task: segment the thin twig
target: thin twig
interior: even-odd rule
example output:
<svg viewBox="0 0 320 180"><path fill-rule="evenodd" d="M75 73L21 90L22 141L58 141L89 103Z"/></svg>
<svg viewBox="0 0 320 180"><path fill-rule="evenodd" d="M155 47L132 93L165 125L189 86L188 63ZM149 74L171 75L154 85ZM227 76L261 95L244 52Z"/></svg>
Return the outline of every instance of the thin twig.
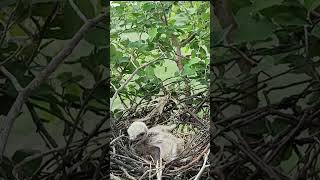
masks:
<svg viewBox="0 0 320 180"><path fill-rule="evenodd" d="M136 180L136 178L135 178L129 174L125 168L120 166L120 168L124 173L128 179L132 180Z"/></svg>
<svg viewBox="0 0 320 180"><path fill-rule="evenodd" d="M83 14L79 8L74 2L73 0L68 0L70 4L73 9L77 14L81 20L85 23L88 21L87 17Z"/></svg>

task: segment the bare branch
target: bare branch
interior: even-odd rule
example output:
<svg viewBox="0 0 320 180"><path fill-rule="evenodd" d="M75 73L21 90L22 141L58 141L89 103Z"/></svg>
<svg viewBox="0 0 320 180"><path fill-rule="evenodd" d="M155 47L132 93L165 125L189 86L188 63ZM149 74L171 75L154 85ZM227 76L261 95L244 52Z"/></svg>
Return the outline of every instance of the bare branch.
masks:
<svg viewBox="0 0 320 180"><path fill-rule="evenodd" d="M206 165L208 160L208 157L210 153L210 148L206 154L205 153L203 165L202 167L194 179L194 180L198 180L202 177L201 176L203 173L206 167L209 167L209 165Z"/></svg>

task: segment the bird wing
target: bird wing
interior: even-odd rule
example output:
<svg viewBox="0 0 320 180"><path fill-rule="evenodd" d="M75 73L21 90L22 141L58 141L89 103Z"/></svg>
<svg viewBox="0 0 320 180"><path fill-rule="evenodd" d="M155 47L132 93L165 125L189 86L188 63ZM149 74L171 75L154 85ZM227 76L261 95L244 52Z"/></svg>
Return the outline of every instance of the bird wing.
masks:
<svg viewBox="0 0 320 180"><path fill-rule="evenodd" d="M148 132L147 136L149 137L147 138L150 144L158 144L163 142L163 138L159 138L160 134L159 132Z"/></svg>
<svg viewBox="0 0 320 180"><path fill-rule="evenodd" d="M169 126L165 125L158 125L149 129L150 132L169 132L173 130L176 126L177 125L173 124Z"/></svg>

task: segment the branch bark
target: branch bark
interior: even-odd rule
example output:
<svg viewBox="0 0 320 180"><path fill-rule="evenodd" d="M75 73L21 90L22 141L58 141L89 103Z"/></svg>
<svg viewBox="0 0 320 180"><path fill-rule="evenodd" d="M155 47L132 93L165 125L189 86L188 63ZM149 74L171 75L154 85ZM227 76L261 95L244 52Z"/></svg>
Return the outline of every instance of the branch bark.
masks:
<svg viewBox="0 0 320 180"><path fill-rule="evenodd" d="M0 154L2 159L6 148L8 138L13 125L16 118L21 111L22 106L29 97L41 84L43 82L50 76L67 57L72 53L74 49L79 43L86 33L95 25L99 22L106 19L108 14L108 8L107 11L100 15L90 20L84 24L63 49L63 50L58 53L46 67L46 68L41 71L32 81L28 86L19 93L13 105L7 115L2 126L0 128Z"/></svg>

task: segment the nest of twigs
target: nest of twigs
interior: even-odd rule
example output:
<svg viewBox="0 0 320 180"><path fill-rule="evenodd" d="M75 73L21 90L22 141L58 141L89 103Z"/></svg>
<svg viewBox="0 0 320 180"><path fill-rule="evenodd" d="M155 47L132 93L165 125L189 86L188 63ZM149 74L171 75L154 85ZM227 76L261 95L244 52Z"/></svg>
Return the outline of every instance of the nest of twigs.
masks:
<svg viewBox="0 0 320 180"><path fill-rule="evenodd" d="M126 110L122 117L113 122L112 128L113 130L113 139L110 144L111 146L110 153L111 157L111 179L156 179L156 163L153 161L148 161L137 154L135 152L130 145L126 130L132 122L138 119L145 119L144 121L149 128L158 125L165 125L174 123L178 126L176 128L172 133L178 137L184 139L185 143L185 150L179 155L177 159L168 163L164 162L164 166L162 170L162 179L196 179L208 177L209 169L207 160L209 152L209 107L204 103L205 99L201 98L201 104L195 108L191 106L186 105L183 100L177 100L168 96L164 96L140 106L133 113L132 110ZM202 111L202 116L197 115Z"/></svg>

